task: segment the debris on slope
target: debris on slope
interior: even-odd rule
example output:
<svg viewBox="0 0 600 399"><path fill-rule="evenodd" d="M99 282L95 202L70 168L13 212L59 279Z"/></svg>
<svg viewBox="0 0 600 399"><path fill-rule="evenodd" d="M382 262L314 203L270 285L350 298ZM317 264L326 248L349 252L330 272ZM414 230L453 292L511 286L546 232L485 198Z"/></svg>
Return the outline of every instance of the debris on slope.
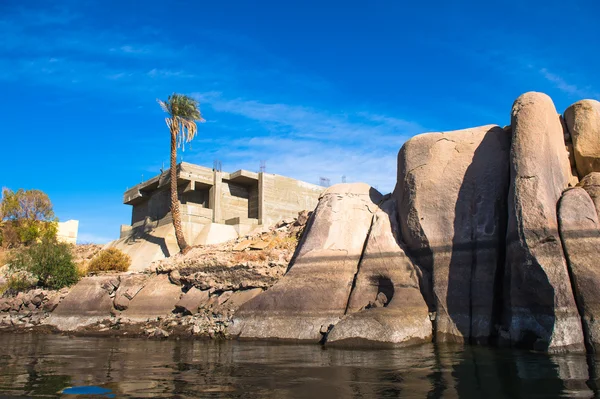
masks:
<svg viewBox="0 0 600 399"><path fill-rule="evenodd" d="M283 276L291 259L311 212L302 211L297 218L284 219L270 228L223 244L198 247L194 248L185 255L179 255L152 263L151 270L160 273L171 273L171 279L175 275L180 284L186 287L192 287L213 292L255 288L268 288Z"/></svg>

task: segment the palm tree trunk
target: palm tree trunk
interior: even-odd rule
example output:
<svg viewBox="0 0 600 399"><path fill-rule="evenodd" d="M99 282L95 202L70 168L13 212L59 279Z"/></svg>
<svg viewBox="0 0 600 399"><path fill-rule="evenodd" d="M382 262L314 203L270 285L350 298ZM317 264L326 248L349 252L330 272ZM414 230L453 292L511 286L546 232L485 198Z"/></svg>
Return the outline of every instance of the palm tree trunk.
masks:
<svg viewBox="0 0 600 399"><path fill-rule="evenodd" d="M184 254L188 252L190 248L187 243L183 234L177 187L176 152L176 131L175 133L176 126L174 120L171 129L171 145L170 168L170 179L171 201L171 212L176 239L181 253Z"/></svg>

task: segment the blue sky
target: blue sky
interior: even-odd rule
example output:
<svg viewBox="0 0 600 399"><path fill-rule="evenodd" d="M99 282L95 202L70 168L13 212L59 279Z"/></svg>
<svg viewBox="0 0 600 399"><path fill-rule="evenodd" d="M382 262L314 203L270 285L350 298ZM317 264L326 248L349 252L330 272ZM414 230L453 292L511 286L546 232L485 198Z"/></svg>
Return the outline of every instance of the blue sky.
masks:
<svg viewBox="0 0 600 399"><path fill-rule="evenodd" d="M519 1L489 2L444 1L412 2L390 1L153 1L102 0L44 1L0 0L0 53L1 131L0 187L41 189L49 193L59 219L80 219L80 242L105 242L118 236L119 224L130 224L130 207L121 203L124 190L158 173L162 163L168 164L169 134L156 99L177 91L198 97L206 122L200 126L198 137L182 155L183 160L209 166L218 158L227 172L242 168L257 171L261 159L266 161L267 171L317 183L322 175L337 184L345 174L347 181L365 181L385 192L392 191L396 177L396 154L404 141L419 132L452 130L491 123L508 124L511 104L518 95L529 90L544 91L553 98L559 112L581 98L600 98L600 57L597 24L600 8L599 2Z"/></svg>

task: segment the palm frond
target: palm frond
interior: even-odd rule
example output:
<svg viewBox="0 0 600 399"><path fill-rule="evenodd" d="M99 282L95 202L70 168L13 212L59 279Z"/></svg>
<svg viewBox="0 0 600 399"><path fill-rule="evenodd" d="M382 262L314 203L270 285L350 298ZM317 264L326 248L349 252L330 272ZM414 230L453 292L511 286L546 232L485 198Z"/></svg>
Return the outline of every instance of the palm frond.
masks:
<svg viewBox="0 0 600 399"><path fill-rule="evenodd" d="M167 103L159 99L157 99L157 101L164 112L170 113L169 112L169 111Z"/></svg>
<svg viewBox="0 0 600 399"><path fill-rule="evenodd" d="M192 141L197 132L197 127L196 123L205 121L202 117L199 107L199 102L191 97L182 94L172 93L166 101L157 100L161 107L170 116L165 120L170 129L175 129L175 133L177 137L177 146L185 150L185 143Z"/></svg>

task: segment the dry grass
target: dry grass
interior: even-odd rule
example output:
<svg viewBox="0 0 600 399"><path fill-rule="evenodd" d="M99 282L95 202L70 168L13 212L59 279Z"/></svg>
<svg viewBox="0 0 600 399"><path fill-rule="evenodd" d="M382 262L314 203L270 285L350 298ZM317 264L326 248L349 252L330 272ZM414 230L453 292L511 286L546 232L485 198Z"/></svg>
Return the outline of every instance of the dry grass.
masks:
<svg viewBox="0 0 600 399"><path fill-rule="evenodd" d="M276 236L270 241L268 248L270 249L289 250L293 252L296 248L298 244L298 239L293 236Z"/></svg>
<svg viewBox="0 0 600 399"><path fill-rule="evenodd" d="M268 259L267 255L264 251L260 250L261 251L248 251L236 252L233 257L233 261L238 264L246 262L252 262L265 261Z"/></svg>
<svg viewBox="0 0 600 399"><path fill-rule="evenodd" d="M77 272L78 276L81 278L86 276L89 272L89 261L85 260L78 262L76 262Z"/></svg>

